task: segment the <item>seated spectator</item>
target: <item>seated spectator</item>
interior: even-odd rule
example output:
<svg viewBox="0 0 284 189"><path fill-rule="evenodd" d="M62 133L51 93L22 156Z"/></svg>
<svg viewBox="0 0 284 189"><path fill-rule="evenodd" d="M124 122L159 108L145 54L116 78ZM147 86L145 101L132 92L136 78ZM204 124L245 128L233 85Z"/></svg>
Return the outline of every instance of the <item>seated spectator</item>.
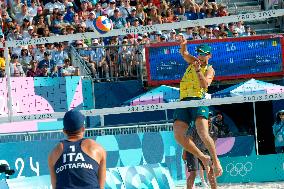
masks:
<svg viewBox="0 0 284 189"><path fill-rule="evenodd" d="M74 14L76 14L74 10L74 7L72 2L68 2L67 5L67 9L66 13L64 17L64 21L69 23L70 24L74 21L73 18L74 18Z"/></svg>
<svg viewBox="0 0 284 189"><path fill-rule="evenodd" d="M29 69L27 68L30 68L30 63L32 59L32 56L30 56L28 50L28 46L22 46L21 53L19 58L19 62L22 66L25 73L27 73L25 72Z"/></svg>
<svg viewBox="0 0 284 189"><path fill-rule="evenodd" d="M124 28L128 26L126 21L122 16L121 18L119 9L115 9L114 11L114 15L109 18L112 20L114 30L115 29L119 29Z"/></svg>
<svg viewBox="0 0 284 189"><path fill-rule="evenodd" d="M212 118L212 122L216 127L217 125L219 133L218 137L225 137L229 136L230 131L228 125L224 123L224 118L222 113L221 112L217 112L215 117Z"/></svg>
<svg viewBox="0 0 284 189"><path fill-rule="evenodd" d="M144 25L146 17L147 17L147 15L144 11L143 7L141 3L137 3L136 7L136 11L137 13L136 14L138 18L142 21L141 25Z"/></svg>
<svg viewBox="0 0 284 189"><path fill-rule="evenodd" d="M162 18L158 13L158 9L156 7L152 7L150 12L149 16L151 19L153 25L156 24L162 24Z"/></svg>
<svg viewBox="0 0 284 189"><path fill-rule="evenodd" d="M41 71L38 67L38 62L35 60L31 60L29 64L30 64L31 68L28 69L27 73L27 77L35 77L40 76L41 72Z"/></svg>
<svg viewBox="0 0 284 189"><path fill-rule="evenodd" d="M64 60L64 65L61 69L63 70L61 72L62 76L77 76L79 75L79 71L78 68L74 68L71 64L71 62L69 58L68 58Z"/></svg>
<svg viewBox="0 0 284 189"><path fill-rule="evenodd" d="M206 27L204 26L200 26L199 29L199 35L200 39L207 39L206 32Z"/></svg>
<svg viewBox="0 0 284 189"><path fill-rule="evenodd" d="M19 63L18 59L18 55L16 54L12 54L11 56L10 69L10 73L12 77L24 77L25 75L24 71L21 64Z"/></svg>
<svg viewBox="0 0 284 189"><path fill-rule="evenodd" d="M22 4L21 8L21 12L20 12L15 15L15 19L19 25L22 25L24 21L24 19L27 19L32 22L32 18L31 15L29 15L28 11L27 6L26 4Z"/></svg>
<svg viewBox="0 0 284 189"><path fill-rule="evenodd" d="M235 29L232 34L234 36L231 36L235 38L239 37L239 34L236 29Z"/></svg>
<svg viewBox="0 0 284 189"><path fill-rule="evenodd" d="M49 69L47 64L45 63L44 62L41 66L39 75L36 76L39 77L48 77L49 75L49 70L51 69Z"/></svg>
<svg viewBox="0 0 284 189"><path fill-rule="evenodd" d="M38 61L39 62L44 59L44 54L46 50L45 45L43 44L39 44L35 50L34 55L34 59Z"/></svg>
<svg viewBox="0 0 284 189"><path fill-rule="evenodd" d="M187 18L187 20L197 20L198 18L198 13L195 7L196 6L190 6L192 7L188 7L190 8L185 10L185 15Z"/></svg>
<svg viewBox="0 0 284 189"><path fill-rule="evenodd" d="M37 15L38 5L37 7L36 0L31 0L30 3L31 3L29 7L28 8L28 12L31 17L33 17Z"/></svg>
<svg viewBox="0 0 284 189"><path fill-rule="evenodd" d="M138 23L134 24L137 20L139 23L138 25L141 25L143 24L142 20L136 15L137 11L136 13L136 8L133 8L131 11L130 15L128 16L126 20L127 22L128 27L132 26L136 26L135 25L137 26L137 24Z"/></svg>
<svg viewBox="0 0 284 189"><path fill-rule="evenodd" d="M206 12L207 8L205 7L200 7L198 13L198 19L202 19L206 18Z"/></svg>
<svg viewBox="0 0 284 189"><path fill-rule="evenodd" d="M245 32L241 34L243 35L241 36L251 36L251 27L248 25L246 25L245 28Z"/></svg>
<svg viewBox="0 0 284 189"><path fill-rule="evenodd" d="M185 39L189 40L193 40L193 31L194 27L188 27L187 29L186 27L186 32L183 33L183 34L185 38Z"/></svg>
<svg viewBox="0 0 284 189"><path fill-rule="evenodd" d="M90 63L94 65L90 67L94 68L95 66L95 69L98 75L96 75L96 78L105 78L109 79L110 75L109 70L109 66L106 61L106 54L104 49L97 46L100 46L98 39L94 39L93 42L94 47L98 47L96 48L92 48L90 52Z"/></svg>
<svg viewBox="0 0 284 189"><path fill-rule="evenodd" d="M40 61L38 65L39 69L42 69L44 65L46 65L48 69L48 72L50 72L51 68L55 66L56 65L54 61L53 59L52 61L52 57L50 52L49 51L45 51L47 52L44 52L44 59Z"/></svg>
<svg viewBox="0 0 284 189"><path fill-rule="evenodd" d="M176 32L173 28L170 32L170 35L168 39L168 42L176 42Z"/></svg>
<svg viewBox="0 0 284 189"><path fill-rule="evenodd" d="M96 13L94 11L90 11L89 14L88 18L85 23L86 23L86 27L87 29L91 29L91 30L95 31L94 21L96 18Z"/></svg>
<svg viewBox="0 0 284 189"><path fill-rule="evenodd" d="M235 28L237 32L241 35L245 32L245 28L243 24L243 21L239 21L239 23L238 21Z"/></svg>
<svg viewBox="0 0 284 189"><path fill-rule="evenodd" d="M132 8L130 5L130 0L123 0L124 4L124 5L119 7L120 13L121 13L121 17L125 19L131 14Z"/></svg>
<svg viewBox="0 0 284 189"><path fill-rule="evenodd" d="M52 58L54 61L57 67L58 65L59 69L61 67L65 64L64 63L63 61L68 58L68 54L65 50L65 48L63 44L62 43L58 43L57 48L57 50L52 53Z"/></svg>
<svg viewBox="0 0 284 189"><path fill-rule="evenodd" d="M175 15L173 14L173 10L170 8L169 7L166 11L166 13L163 19L163 23L171 23L175 21L174 19Z"/></svg>
<svg viewBox="0 0 284 189"><path fill-rule="evenodd" d="M107 7L105 11L106 11L107 15L110 17L114 15L114 11L116 8L116 1L114 0L110 0L109 2L109 6Z"/></svg>
<svg viewBox="0 0 284 189"><path fill-rule="evenodd" d="M38 35L43 36L44 32L44 29L48 27L48 26L45 21L44 16L45 15L40 15L38 18L38 20L35 25L34 30Z"/></svg>
<svg viewBox="0 0 284 189"><path fill-rule="evenodd" d="M220 4L218 9L217 12L217 16L219 17L228 16L229 14L226 8L226 5L222 4Z"/></svg>
<svg viewBox="0 0 284 189"><path fill-rule="evenodd" d="M205 15L206 13L206 18L212 18L216 17L216 13L214 9L211 5L209 5L206 10Z"/></svg>
<svg viewBox="0 0 284 189"><path fill-rule="evenodd" d="M5 61L4 54L4 50L1 49L0 52L0 77L4 77L5 75L5 64L6 66Z"/></svg>
<svg viewBox="0 0 284 189"><path fill-rule="evenodd" d="M55 34L60 34L62 28L63 28L68 24L63 20L64 16L62 12L59 12L56 17L54 21L52 23L52 32Z"/></svg>

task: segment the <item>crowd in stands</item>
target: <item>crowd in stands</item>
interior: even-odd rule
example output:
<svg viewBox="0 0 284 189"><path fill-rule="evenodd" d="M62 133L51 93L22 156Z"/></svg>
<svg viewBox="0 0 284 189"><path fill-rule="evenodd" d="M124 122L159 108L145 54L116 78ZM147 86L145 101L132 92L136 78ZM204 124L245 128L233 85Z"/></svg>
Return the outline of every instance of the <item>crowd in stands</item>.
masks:
<svg viewBox="0 0 284 189"><path fill-rule="evenodd" d="M198 2L194 0L173 0L169 1L161 0L57 0L12 0L2 1L0 11L0 39L2 43L5 40L26 40L34 38L72 34L77 33L90 32L95 30L94 23L95 18L102 15L109 17L112 23L114 29L119 29L133 26L148 25L177 22L184 20L191 20L216 17L220 17L229 15L225 5L205 0ZM79 75L79 69L71 65L70 56L70 45L74 46L91 71L94 78L106 78L121 77L130 77L139 75L141 71L141 65L145 58L144 56L142 44L176 41L176 37L181 34L190 40L223 38L256 35L250 26L246 26L243 22L196 27L190 27L183 30L174 30L123 36L100 39L79 40L71 43L67 42L62 43L20 46L16 48L11 48L9 56L11 77L26 76L30 77L37 76L50 76L52 77L74 75ZM0 51L0 75L2 78L5 74L5 62L3 54L3 48ZM98 48L98 46L108 46L104 48Z"/></svg>

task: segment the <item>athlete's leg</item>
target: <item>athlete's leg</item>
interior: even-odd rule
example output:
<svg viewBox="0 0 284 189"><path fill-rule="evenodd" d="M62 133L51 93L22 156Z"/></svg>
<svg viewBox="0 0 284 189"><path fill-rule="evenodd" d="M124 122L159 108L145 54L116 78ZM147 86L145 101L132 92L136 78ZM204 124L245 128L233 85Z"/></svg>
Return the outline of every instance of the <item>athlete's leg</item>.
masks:
<svg viewBox="0 0 284 189"><path fill-rule="evenodd" d="M211 169L210 169L208 173L207 172L209 182L211 187L211 189L217 189L217 183L213 168Z"/></svg>
<svg viewBox="0 0 284 189"><path fill-rule="evenodd" d="M206 169L209 169L209 167L205 165L209 165L210 160L210 156L206 155L205 155L199 150L191 139L188 138L190 137L186 137L186 132L188 128L188 124L184 122L179 120L175 120L173 129L175 138L178 143L183 146L184 149L189 152L195 156L200 159L205 166Z"/></svg>
<svg viewBox="0 0 284 189"><path fill-rule="evenodd" d="M187 179L187 189L193 189L194 187L194 183L197 173L196 171L191 171L189 172L190 174Z"/></svg>
<svg viewBox="0 0 284 189"><path fill-rule="evenodd" d="M209 151L213 161L213 165L216 176L221 176L223 171L221 165L217 156L216 149L213 139L210 137L208 129L208 120L201 116L198 116L196 119L195 123L196 129L198 133L199 136Z"/></svg>

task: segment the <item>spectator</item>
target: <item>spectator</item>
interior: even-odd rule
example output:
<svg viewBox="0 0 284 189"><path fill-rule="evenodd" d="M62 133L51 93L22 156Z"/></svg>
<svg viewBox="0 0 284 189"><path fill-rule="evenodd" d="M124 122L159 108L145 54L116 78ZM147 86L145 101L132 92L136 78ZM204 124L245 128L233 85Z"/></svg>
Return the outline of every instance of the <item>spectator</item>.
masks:
<svg viewBox="0 0 284 189"><path fill-rule="evenodd" d="M31 60L30 63L31 68L28 69L27 73L27 77L35 77L40 76L41 72L41 71L38 67L38 62L35 60Z"/></svg>
<svg viewBox="0 0 284 189"><path fill-rule="evenodd" d="M4 50L1 49L0 52L0 77L4 77L5 75L5 61L4 54Z"/></svg>
<svg viewBox="0 0 284 189"><path fill-rule="evenodd" d="M34 55L35 53L34 59L38 61L39 62L44 59L45 47L45 45L44 44L40 44L38 45L37 46L37 50L36 48Z"/></svg>
<svg viewBox="0 0 284 189"><path fill-rule="evenodd" d="M251 27L248 25L245 26L245 32L241 35L244 36L251 36Z"/></svg>
<svg viewBox="0 0 284 189"><path fill-rule="evenodd" d="M205 26L200 26L199 29L199 35L200 39L207 39L206 33L206 29Z"/></svg>
<svg viewBox="0 0 284 189"><path fill-rule="evenodd" d="M138 21L139 22L139 26L140 25L143 23L141 19L136 15L137 11L136 13L136 8L134 8L131 10L131 14L127 17L126 22L127 20L127 24L130 28L130 26L135 26L135 25L134 23ZM136 24L137 26L137 23Z"/></svg>
<svg viewBox="0 0 284 189"><path fill-rule="evenodd" d="M137 3L136 8L136 10L137 14L136 12L137 17L143 22L140 24L144 25L145 24L145 20L147 16L148 15L144 12L143 7L141 3Z"/></svg>
<svg viewBox="0 0 284 189"><path fill-rule="evenodd" d="M124 39L122 43L122 45L123 45L118 54L119 54L120 70L122 75L125 76L129 76L131 71L132 58L132 54L128 47L126 46L128 43L127 39Z"/></svg>
<svg viewBox="0 0 284 189"><path fill-rule="evenodd" d="M109 70L109 66L106 61L106 54L103 48L102 47L98 47L100 44L98 39L94 39L93 41L93 45L97 48L93 48L90 53L90 62L93 63L96 68L97 74L99 74L95 77L100 78L107 78L108 81L110 76Z"/></svg>
<svg viewBox="0 0 284 189"><path fill-rule="evenodd" d="M173 28L170 32L170 35L168 39L168 42L176 42L176 32Z"/></svg>
<svg viewBox="0 0 284 189"><path fill-rule="evenodd" d="M38 18L38 20L36 24L35 25L34 31L39 35L42 36L44 35L44 29L48 27L48 26L45 22L43 14L42 16L41 14Z"/></svg>
<svg viewBox="0 0 284 189"><path fill-rule="evenodd" d="M74 21L73 18L74 18L74 14L76 14L74 10L74 7L72 2L68 2L67 5L67 9L66 13L64 17L64 21L69 23L70 24Z"/></svg>
<svg viewBox="0 0 284 189"><path fill-rule="evenodd" d="M191 6L187 9L185 9L185 15L188 21L189 20L197 20L198 18L198 13L195 6Z"/></svg>
<svg viewBox="0 0 284 189"><path fill-rule="evenodd" d="M284 153L284 121L284 110L282 110L276 113L276 118L275 122L273 126L273 134L275 138L274 140L275 142L275 149L276 153Z"/></svg>
<svg viewBox="0 0 284 189"><path fill-rule="evenodd" d="M118 37L112 37L110 44L110 47L108 48L106 53L107 57L110 67L110 72L111 78L118 78L119 76L118 58L119 47L118 46L119 44Z"/></svg>
<svg viewBox="0 0 284 189"><path fill-rule="evenodd" d="M151 18L152 24L162 24L162 19L160 15L158 13L158 9L156 7L152 7L150 12L149 17Z"/></svg>
<svg viewBox="0 0 284 189"><path fill-rule="evenodd" d="M40 77L48 77L49 75L49 70L50 70L47 64L48 63L43 63L41 66L39 75L37 76Z"/></svg>
<svg viewBox="0 0 284 189"><path fill-rule="evenodd" d="M239 23L238 21L235 28L237 32L241 35L245 32L245 28L243 24L243 21L239 21Z"/></svg>
<svg viewBox="0 0 284 189"><path fill-rule="evenodd" d="M217 12L217 16L219 17L228 16L229 14L226 8L226 5L222 4L220 4L218 9Z"/></svg>
<svg viewBox="0 0 284 189"><path fill-rule="evenodd" d="M166 11L166 13L163 20L163 23L171 23L175 21L174 19L175 15L173 14L173 10L170 8L169 7Z"/></svg>
<svg viewBox="0 0 284 189"><path fill-rule="evenodd" d="M32 59L32 56L30 56L28 50L28 46L22 46L21 51L21 53L19 58L19 62L22 66L25 73L27 73L25 72L29 69L27 68L30 68L30 63Z"/></svg>
<svg viewBox="0 0 284 189"><path fill-rule="evenodd" d="M67 25L63 18L64 18L63 13L61 12L59 12L56 17L56 18L52 23L52 29L54 30L52 30L54 34L60 34L61 29L65 27Z"/></svg>
<svg viewBox="0 0 284 189"><path fill-rule="evenodd" d="M79 71L78 68L74 68L71 64L71 62L69 58L68 58L64 60L64 66L62 68L62 76L76 76L74 75L78 76L79 74L78 75Z"/></svg>
<svg viewBox="0 0 284 189"><path fill-rule="evenodd" d="M124 0L124 5L119 7L120 13L121 13L121 17L125 19L129 16L130 16L131 10L132 12L132 7L130 5L130 0Z"/></svg>
<svg viewBox="0 0 284 189"><path fill-rule="evenodd" d="M94 21L96 17L96 13L94 11L90 11L89 14L88 18L85 23L86 23L86 27L87 29L91 29L91 30L95 31Z"/></svg>
<svg viewBox="0 0 284 189"><path fill-rule="evenodd" d="M32 21L32 18L29 14L27 9L27 5L26 4L22 4L21 8L21 12L16 14L15 16L15 20L16 20L18 24L22 25L25 18L26 19L30 21Z"/></svg>
<svg viewBox="0 0 284 189"><path fill-rule="evenodd" d="M193 40L193 31L194 27L188 27L187 29L186 27L186 32L184 33L183 34L185 38L185 39L189 40Z"/></svg>
<svg viewBox="0 0 284 189"><path fill-rule="evenodd" d="M63 61L69 57L67 51L66 53L65 48L63 44L62 43L58 43L57 48L57 50L53 52L52 57L52 58L54 61L57 67L58 66L60 69L64 64L64 62Z"/></svg>
<svg viewBox="0 0 284 189"><path fill-rule="evenodd" d="M116 8L116 1L114 0L110 0L109 3L109 7L107 7L105 11L106 11L107 15L110 17L114 15L114 11Z"/></svg>
<svg viewBox="0 0 284 189"><path fill-rule="evenodd" d="M235 38L239 37L239 34L236 29L235 29L232 34L234 36L231 36Z"/></svg>
<svg viewBox="0 0 284 189"><path fill-rule="evenodd" d="M18 55L16 54L12 54L11 58L10 69L10 73L12 77L24 77L25 75L24 71L21 64L19 63L18 59Z"/></svg>
<svg viewBox="0 0 284 189"><path fill-rule="evenodd" d="M50 52L49 51L45 51L47 52L44 52L44 59L39 62L38 66L41 70L45 64L46 67L47 65L48 71L48 73L51 69L51 68L55 66L56 65L54 61L53 59L52 61L52 57ZM45 73L45 70L44 71Z"/></svg>
<svg viewBox="0 0 284 189"><path fill-rule="evenodd" d="M28 8L28 12L31 17L32 17L36 16L38 11L36 10L38 10L38 6L36 5L36 1L35 0L31 0L31 4Z"/></svg>
<svg viewBox="0 0 284 189"><path fill-rule="evenodd" d="M227 137L229 135L230 131L228 125L224 123L224 118L222 112L217 112L215 117L212 118L212 124L216 126L217 126L219 132L218 137Z"/></svg>
<svg viewBox="0 0 284 189"><path fill-rule="evenodd" d="M109 18L112 20L114 30L115 29L119 29L127 27L127 23L125 19L124 18L120 16L120 12L119 9L115 9L114 11L114 15Z"/></svg>

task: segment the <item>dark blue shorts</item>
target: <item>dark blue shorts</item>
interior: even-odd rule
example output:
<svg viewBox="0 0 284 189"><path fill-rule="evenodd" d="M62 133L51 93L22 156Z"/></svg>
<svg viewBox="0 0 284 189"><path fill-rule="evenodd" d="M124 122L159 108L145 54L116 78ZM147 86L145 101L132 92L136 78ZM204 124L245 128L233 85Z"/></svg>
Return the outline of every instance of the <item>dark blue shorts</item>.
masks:
<svg viewBox="0 0 284 189"><path fill-rule="evenodd" d="M179 108L174 111L174 116L173 114L174 121L177 120L183 121L189 125L190 125L191 122L195 121L197 117L202 117L208 120L209 114L209 108L206 106L202 106L198 107L194 107L184 108ZM195 97L189 97L181 100L182 101L199 100L201 100L201 98Z"/></svg>

